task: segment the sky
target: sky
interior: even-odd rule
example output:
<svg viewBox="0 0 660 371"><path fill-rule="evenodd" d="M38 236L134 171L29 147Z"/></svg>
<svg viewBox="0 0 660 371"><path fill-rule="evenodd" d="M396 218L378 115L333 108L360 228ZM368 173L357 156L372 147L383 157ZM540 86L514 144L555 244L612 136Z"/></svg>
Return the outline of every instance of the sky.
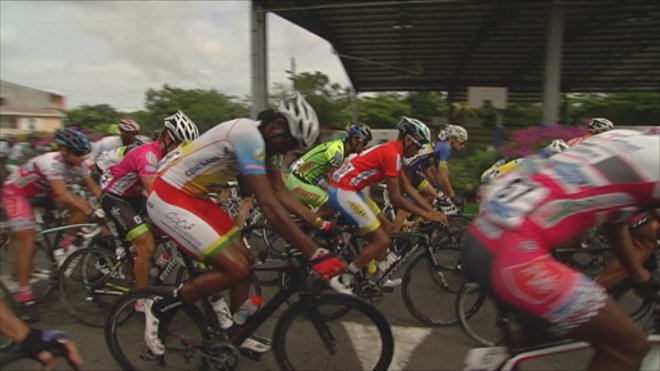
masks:
<svg viewBox="0 0 660 371"><path fill-rule="evenodd" d="M145 91L150 88L159 89L165 84L186 89L212 89L241 98L250 94L250 1L217 0L213 1L15 1L1 0L0 5L0 80L55 92L66 96L68 109L82 105L109 104L122 112L143 109ZM319 71L329 76L331 81L348 87L350 83L338 57L332 51L332 46L325 40L273 14L268 14L268 61L269 87L278 82L289 83L286 72L290 67L291 56L295 58L297 73Z"/></svg>

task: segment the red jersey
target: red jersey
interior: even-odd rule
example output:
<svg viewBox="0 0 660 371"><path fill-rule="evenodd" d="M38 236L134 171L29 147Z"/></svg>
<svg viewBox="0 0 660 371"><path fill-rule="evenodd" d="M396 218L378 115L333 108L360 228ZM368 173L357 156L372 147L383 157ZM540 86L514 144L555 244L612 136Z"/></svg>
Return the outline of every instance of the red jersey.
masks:
<svg viewBox="0 0 660 371"><path fill-rule="evenodd" d="M388 177L398 177L401 171L403 164L403 145L398 139L390 142L375 146L362 152L349 161L345 161L342 166L333 173L330 181L330 185L344 190L359 191L365 187L379 182Z"/></svg>

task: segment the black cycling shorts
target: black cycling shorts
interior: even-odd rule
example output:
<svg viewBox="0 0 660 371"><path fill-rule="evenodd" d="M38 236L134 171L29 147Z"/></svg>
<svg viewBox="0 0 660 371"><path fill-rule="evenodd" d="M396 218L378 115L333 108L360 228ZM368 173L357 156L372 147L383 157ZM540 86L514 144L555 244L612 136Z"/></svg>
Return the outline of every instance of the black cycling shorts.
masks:
<svg viewBox="0 0 660 371"><path fill-rule="evenodd" d="M119 237L129 241L149 230L149 225L143 220L146 212L144 197L122 197L109 193L103 192L100 199L100 203L102 208L110 219L114 224L117 230Z"/></svg>

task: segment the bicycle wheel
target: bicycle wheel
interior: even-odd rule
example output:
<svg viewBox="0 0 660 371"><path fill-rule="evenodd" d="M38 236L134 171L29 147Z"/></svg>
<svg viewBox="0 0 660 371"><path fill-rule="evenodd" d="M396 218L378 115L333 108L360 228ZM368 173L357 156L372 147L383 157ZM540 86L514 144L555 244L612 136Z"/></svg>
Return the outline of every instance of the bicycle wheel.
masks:
<svg viewBox="0 0 660 371"><path fill-rule="evenodd" d="M117 298L134 286L132 267L126 260L117 260L114 253L102 248L91 247L72 253L64 262L59 272L59 283L60 299L67 312L80 321L90 326L103 327L106 315Z"/></svg>
<svg viewBox="0 0 660 371"><path fill-rule="evenodd" d="M162 357L157 356L150 352L144 341L145 323L145 314L135 311L136 301L140 299L151 300L171 294L171 290L167 290L155 288L138 288L122 296L115 302L110 311L107 318L104 331L106 343L114 360L125 370L199 370L208 369L203 354L202 348L205 344L205 318L195 305L184 305L176 309L171 309L171 315L166 318L161 318L161 331L160 338L164 341L165 353Z"/></svg>
<svg viewBox="0 0 660 371"><path fill-rule="evenodd" d="M342 370L387 370L393 357L394 341L390 327L386 319L377 309L358 298L334 293L322 293L318 295L305 297L286 311L278 321L274 331L273 348L275 359L282 370L321 370L325 369ZM326 319L319 313L342 311L346 309L347 313L335 320Z"/></svg>
<svg viewBox="0 0 660 371"><path fill-rule="evenodd" d="M475 283L466 283L461 288L456 299L456 312L462 328L467 335L472 339L483 345L492 346L500 342L502 337L500 329L497 326L497 318L499 313L497 304L493 298L489 295Z"/></svg>
<svg viewBox="0 0 660 371"><path fill-rule="evenodd" d="M0 280L0 300L2 300L6 306L10 309L15 313L17 313L17 309L11 293ZM9 337L3 334L0 334L0 352L6 352L14 348L15 344L13 340Z"/></svg>
<svg viewBox="0 0 660 371"><path fill-rule="evenodd" d="M455 302L457 294L463 279L462 274L457 268L458 251L440 249L434 252L434 259L430 258L427 251L423 251L412 259L403 275L402 290L402 297L409 312L422 323L433 326L454 324L458 322L455 309Z"/></svg>

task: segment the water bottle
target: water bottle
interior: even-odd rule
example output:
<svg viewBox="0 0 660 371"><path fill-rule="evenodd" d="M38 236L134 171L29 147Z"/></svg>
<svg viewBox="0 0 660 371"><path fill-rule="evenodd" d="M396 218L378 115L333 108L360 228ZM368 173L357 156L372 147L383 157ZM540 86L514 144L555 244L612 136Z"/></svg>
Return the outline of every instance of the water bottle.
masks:
<svg viewBox="0 0 660 371"><path fill-rule="evenodd" d="M234 313L233 318L234 323L238 325L243 325L251 315L255 313L258 309L262 301L262 297L258 295L255 295L244 302L238 310Z"/></svg>
<svg viewBox="0 0 660 371"><path fill-rule="evenodd" d="M157 278L163 270L163 269L170 259L170 257L168 253L162 253L159 257L154 266L151 270L151 274L152 278Z"/></svg>
<svg viewBox="0 0 660 371"><path fill-rule="evenodd" d="M222 295L217 295L211 298L211 302L213 309L217 316L219 322L222 329L228 329L234 325L234 322L231 315L231 312L227 303Z"/></svg>

